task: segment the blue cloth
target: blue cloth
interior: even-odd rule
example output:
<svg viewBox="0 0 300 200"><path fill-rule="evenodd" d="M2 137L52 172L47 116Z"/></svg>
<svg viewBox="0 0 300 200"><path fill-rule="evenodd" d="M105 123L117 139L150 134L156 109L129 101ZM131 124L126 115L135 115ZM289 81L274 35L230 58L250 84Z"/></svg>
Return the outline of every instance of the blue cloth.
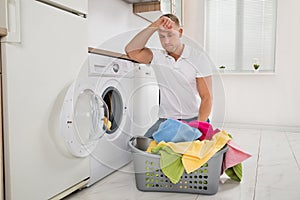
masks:
<svg viewBox="0 0 300 200"><path fill-rule="evenodd" d="M144 136L153 139L152 134L153 136L153 133L157 131L161 123L162 123L168 119L164 118L159 118L147 131ZM192 121L197 120L198 117L196 116L192 118L183 119L179 119L177 120L188 122Z"/></svg>
<svg viewBox="0 0 300 200"><path fill-rule="evenodd" d="M171 119L167 119L167 120L161 123L157 131L153 133L153 139L158 143L162 141L169 142L183 142L192 141L198 139L202 134L199 130L181 122L177 120Z"/></svg>

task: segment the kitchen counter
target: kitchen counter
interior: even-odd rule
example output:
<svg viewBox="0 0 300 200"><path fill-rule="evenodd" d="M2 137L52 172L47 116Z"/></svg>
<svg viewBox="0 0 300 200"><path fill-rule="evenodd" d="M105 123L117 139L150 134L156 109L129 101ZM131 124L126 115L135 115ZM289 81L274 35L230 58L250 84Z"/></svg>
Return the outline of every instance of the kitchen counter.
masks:
<svg viewBox="0 0 300 200"><path fill-rule="evenodd" d="M7 34L7 29L5 28L0 27L0 37L8 35Z"/></svg>
<svg viewBox="0 0 300 200"><path fill-rule="evenodd" d="M88 50L89 54L90 53L96 54L103 55L116 58L127 60L134 62L138 62L130 58L125 54L114 52L106 50L94 48L93 47L89 47Z"/></svg>

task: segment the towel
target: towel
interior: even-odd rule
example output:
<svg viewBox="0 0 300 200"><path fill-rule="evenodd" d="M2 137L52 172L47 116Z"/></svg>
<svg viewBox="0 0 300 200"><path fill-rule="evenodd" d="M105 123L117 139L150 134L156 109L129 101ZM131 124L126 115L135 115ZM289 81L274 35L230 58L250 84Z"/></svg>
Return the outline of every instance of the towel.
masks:
<svg viewBox="0 0 300 200"><path fill-rule="evenodd" d="M159 144L154 140L152 140L149 145L146 151L146 152L151 153L152 148L154 148Z"/></svg>
<svg viewBox="0 0 300 200"><path fill-rule="evenodd" d="M155 141L159 142L163 141L168 142L181 142L192 141L198 139L202 134L199 130L181 122L177 120L171 119L167 119L167 120L160 124L160 125L157 131L153 133L153 137Z"/></svg>
<svg viewBox="0 0 300 200"><path fill-rule="evenodd" d="M160 154L161 155L160 162L160 167L163 173L169 178L172 183L177 184L180 179L184 171L184 168L181 160L182 156L183 155L174 152L170 147L166 146L155 146L157 147L153 147L151 150L152 153Z"/></svg>
<svg viewBox="0 0 300 200"><path fill-rule="evenodd" d="M198 139L202 140L206 139L210 140L214 134L213 131L212 125L207 122L200 121L194 120L190 122L186 122L182 121L192 127L197 128L202 134L202 136Z"/></svg>
<svg viewBox="0 0 300 200"><path fill-rule="evenodd" d="M198 157L193 157L195 156L191 155L185 153L182 158L182 161L184 166L187 173L191 173L199 168L209 160L212 156L226 145L226 144L230 139L228 135L225 131L221 131L213 136L212 140L194 141L197 142L203 143L203 145L200 152ZM199 157L202 156L204 157Z"/></svg>
<svg viewBox="0 0 300 200"><path fill-rule="evenodd" d="M158 146L167 146L171 148L175 153L178 153L183 154L182 159L182 163L184 167L185 170L188 174L196 170L202 166L204 164L218 151L227 143L230 139L228 135L225 131L221 131L213 136L212 140L206 140L200 141L198 140L190 142L181 142L177 143L169 142L167 143L163 141L162 141L156 145ZM153 142L152 145L155 145ZM148 147L148 151L150 150Z"/></svg>
<svg viewBox="0 0 300 200"><path fill-rule="evenodd" d="M227 143L228 147L228 150L225 155L222 166L222 170L221 174L225 171L226 174L232 179L240 182L242 179L242 162L252 156L250 154L243 150L232 140Z"/></svg>
<svg viewBox="0 0 300 200"><path fill-rule="evenodd" d="M210 123L202 121L201 121L194 120L189 122L183 121L182 122L190 126L198 129L202 134L199 140L211 140L213 136L214 135L221 131L218 129L213 129L212 125Z"/></svg>
<svg viewBox="0 0 300 200"><path fill-rule="evenodd" d="M236 165L225 170L225 173L229 176L227 177L231 177L229 178L238 182L241 182L242 178L242 163L240 163Z"/></svg>

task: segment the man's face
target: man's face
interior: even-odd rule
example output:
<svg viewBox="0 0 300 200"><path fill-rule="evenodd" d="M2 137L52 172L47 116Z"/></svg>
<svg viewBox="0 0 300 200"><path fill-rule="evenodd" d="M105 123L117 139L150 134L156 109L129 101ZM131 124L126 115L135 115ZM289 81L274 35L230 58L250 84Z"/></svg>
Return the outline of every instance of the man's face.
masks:
<svg viewBox="0 0 300 200"><path fill-rule="evenodd" d="M171 53L175 53L175 52L180 44L181 44L180 37L181 37L182 29L178 27L174 27L170 29L159 29L158 33L159 35L160 41L162 46L167 52Z"/></svg>

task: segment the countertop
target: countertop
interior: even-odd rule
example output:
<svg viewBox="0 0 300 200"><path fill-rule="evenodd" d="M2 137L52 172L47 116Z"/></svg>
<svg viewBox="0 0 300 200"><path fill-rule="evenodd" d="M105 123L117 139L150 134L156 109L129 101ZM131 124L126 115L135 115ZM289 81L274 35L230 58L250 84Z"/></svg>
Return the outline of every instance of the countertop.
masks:
<svg viewBox="0 0 300 200"><path fill-rule="evenodd" d="M94 47L89 47L88 50L89 53L97 54L99 55L103 55L116 58L127 60L134 62L136 62L136 61L130 58L125 54L115 52L101 49L93 48Z"/></svg>
<svg viewBox="0 0 300 200"><path fill-rule="evenodd" d="M5 28L0 27L0 37L8 35L7 34L7 29Z"/></svg>

